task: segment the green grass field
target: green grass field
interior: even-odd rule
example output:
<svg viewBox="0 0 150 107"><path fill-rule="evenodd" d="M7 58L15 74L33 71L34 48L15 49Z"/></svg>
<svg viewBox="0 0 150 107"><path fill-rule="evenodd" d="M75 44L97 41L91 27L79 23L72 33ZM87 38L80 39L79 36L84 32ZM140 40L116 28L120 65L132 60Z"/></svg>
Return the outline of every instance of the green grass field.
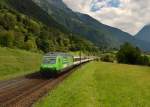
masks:
<svg viewBox="0 0 150 107"><path fill-rule="evenodd" d="M117 64L98 62L92 62L82 67L75 72L62 83L54 90L50 92L47 96L44 97L35 104L34 107L150 107L150 67L135 66L131 65Z"/></svg>
<svg viewBox="0 0 150 107"><path fill-rule="evenodd" d="M3 80L11 78L18 76L24 75L39 70L40 62L41 64L41 59L42 55L35 53L25 51L21 50L5 48L0 48L0 80Z"/></svg>

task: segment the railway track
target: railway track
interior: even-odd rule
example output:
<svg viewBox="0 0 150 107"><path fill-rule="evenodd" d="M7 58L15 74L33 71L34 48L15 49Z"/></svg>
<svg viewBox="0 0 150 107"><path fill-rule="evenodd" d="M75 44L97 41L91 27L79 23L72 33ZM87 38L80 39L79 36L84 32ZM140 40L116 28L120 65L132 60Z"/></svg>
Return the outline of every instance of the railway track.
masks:
<svg viewBox="0 0 150 107"><path fill-rule="evenodd" d="M69 68L57 76L58 77L52 78L46 78L42 76L41 76L39 72L29 75L13 79L13 80L6 81L0 82L0 107L28 107L32 106L33 103L48 92L48 91L52 89L65 79L67 77L76 69L80 66L89 61L84 61L86 62L82 62L82 64L76 64L73 66Z"/></svg>

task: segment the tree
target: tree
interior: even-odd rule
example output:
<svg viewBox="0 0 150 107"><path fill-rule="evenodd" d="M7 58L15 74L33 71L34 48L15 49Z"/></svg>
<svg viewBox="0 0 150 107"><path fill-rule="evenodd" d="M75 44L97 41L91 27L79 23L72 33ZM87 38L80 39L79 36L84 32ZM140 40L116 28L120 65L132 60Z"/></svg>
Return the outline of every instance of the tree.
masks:
<svg viewBox="0 0 150 107"><path fill-rule="evenodd" d="M14 46L19 48L23 48L24 44L24 40L25 38L23 33L19 32L14 32L14 40L13 44Z"/></svg>
<svg viewBox="0 0 150 107"><path fill-rule="evenodd" d="M149 61L148 57L146 56L142 56L142 54L139 48L138 47L134 47L130 44L128 43L124 43L126 44L122 45L116 56L119 63L132 64L147 65L148 65Z"/></svg>
<svg viewBox="0 0 150 107"><path fill-rule="evenodd" d="M35 51L37 50L37 47L35 39L36 38L30 37L27 42L26 41L24 47L26 50Z"/></svg>
<svg viewBox="0 0 150 107"><path fill-rule="evenodd" d="M6 47L13 47L14 35L13 31L2 31L4 32L0 32L0 45Z"/></svg>
<svg viewBox="0 0 150 107"><path fill-rule="evenodd" d="M0 18L0 24L4 26L3 27L7 30L12 30L15 26L16 22L16 18L13 14L6 12L5 14L1 13Z"/></svg>
<svg viewBox="0 0 150 107"><path fill-rule="evenodd" d="M40 34L40 27L38 23L32 20L29 20L29 27L28 28L29 32L31 32L37 35Z"/></svg>

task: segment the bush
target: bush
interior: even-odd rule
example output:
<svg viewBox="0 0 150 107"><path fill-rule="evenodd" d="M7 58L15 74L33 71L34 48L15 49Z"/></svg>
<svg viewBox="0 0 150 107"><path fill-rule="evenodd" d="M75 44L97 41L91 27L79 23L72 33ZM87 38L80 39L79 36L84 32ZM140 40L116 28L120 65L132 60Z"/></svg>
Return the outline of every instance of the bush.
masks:
<svg viewBox="0 0 150 107"><path fill-rule="evenodd" d="M140 63L142 65L148 65L149 67L150 63L149 58L146 56L141 56Z"/></svg>
<svg viewBox="0 0 150 107"><path fill-rule="evenodd" d="M104 54L101 58L101 61L108 62L114 62L115 59L113 55L107 54L105 56Z"/></svg>
<svg viewBox="0 0 150 107"><path fill-rule="evenodd" d="M117 61L120 63L131 64L146 65L150 64L149 63L149 60L147 56L142 56L142 54L139 48L138 47L134 47L130 44L128 43L124 43L126 44L122 45L116 56L117 57Z"/></svg>

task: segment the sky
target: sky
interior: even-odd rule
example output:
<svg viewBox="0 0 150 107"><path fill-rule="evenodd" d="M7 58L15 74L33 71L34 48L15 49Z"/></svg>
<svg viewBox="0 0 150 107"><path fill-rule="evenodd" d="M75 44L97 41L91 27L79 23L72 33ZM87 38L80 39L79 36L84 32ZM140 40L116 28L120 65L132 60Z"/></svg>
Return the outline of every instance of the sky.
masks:
<svg viewBox="0 0 150 107"><path fill-rule="evenodd" d="M88 14L102 23L118 28L133 35L135 35L141 29L145 26L145 25L150 24L150 0L63 0L68 7L75 11Z"/></svg>

